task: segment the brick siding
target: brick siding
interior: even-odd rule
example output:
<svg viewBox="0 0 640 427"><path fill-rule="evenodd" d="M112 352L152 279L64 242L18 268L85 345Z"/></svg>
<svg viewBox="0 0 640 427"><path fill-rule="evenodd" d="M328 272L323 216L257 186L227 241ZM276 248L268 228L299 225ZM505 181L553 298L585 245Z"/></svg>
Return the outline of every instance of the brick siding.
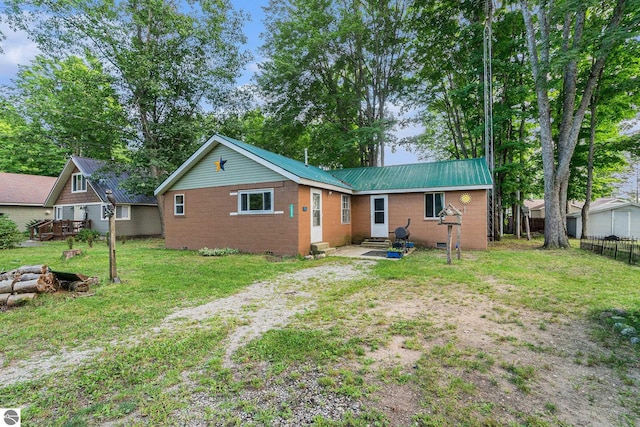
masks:
<svg viewBox="0 0 640 427"><path fill-rule="evenodd" d="M276 254L285 254L294 255L298 253L298 228L297 221L298 185L290 181L275 182L245 185L239 185L175 191L164 193L165 245L170 248L185 248L190 249L231 247L245 252L256 253L272 252ZM274 191L273 204L274 211L282 211L282 214L246 214L230 215L238 212L238 196L229 194L242 190L268 189L272 187ZM184 194L185 215L174 215L174 194ZM294 204L294 217L290 218L290 204Z"/></svg>
<svg viewBox="0 0 640 427"><path fill-rule="evenodd" d="M447 226L438 224L438 219L424 219L425 206L425 198L424 193L388 194L389 212L389 235L392 241L395 237L394 230L398 227L406 226L407 219L411 218L410 233L410 240L415 242L419 246L434 248L439 243L447 242ZM477 190L475 191L453 191L445 193L445 204L451 204L463 212L461 232L461 249L487 250L487 237L486 190ZM353 240L357 242L370 234L370 195L352 196L352 206ZM470 193L472 200L466 207L458 200L463 193ZM453 239L455 245L456 231L454 226Z"/></svg>

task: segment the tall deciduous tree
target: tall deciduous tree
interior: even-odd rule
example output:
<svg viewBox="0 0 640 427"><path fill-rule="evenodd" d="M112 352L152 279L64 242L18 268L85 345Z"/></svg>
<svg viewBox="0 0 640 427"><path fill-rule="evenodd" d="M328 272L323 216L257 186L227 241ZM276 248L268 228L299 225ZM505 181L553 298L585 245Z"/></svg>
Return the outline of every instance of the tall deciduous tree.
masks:
<svg viewBox="0 0 640 427"><path fill-rule="evenodd" d="M92 52L104 65L106 72L112 76L122 104L128 106L128 120L136 131L134 143L139 164L147 165L146 179L138 179L142 191L151 192L163 175L170 172L192 152L201 135L201 117L205 104L211 109L219 108L226 102L241 68L249 58L238 47L244 40L241 30L242 15L233 10L228 0L208 0L180 3L170 0L127 0L120 2L105 0L87 0L75 2L24 1L9 1L13 8L12 20L15 26L22 26L43 49L52 55L62 55L79 50ZM25 16L21 10L30 8L36 13ZM28 17L34 17L37 26L24 21Z"/></svg>
<svg viewBox="0 0 640 427"><path fill-rule="evenodd" d="M301 132L289 135L294 141L301 135L311 134L311 141L322 141L312 148L312 155L321 163L328 166L374 166L384 163L384 149L391 121L390 104L402 90L402 81L411 63L408 48L409 39L404 24L411 0L296 0L280 1L272 0L267 10L265 52L268 59L263 65L258 81L268 104L268 113L280 124L299 123L303 126L286 129Z"/></svg>
<svg viewBox="0 0 640 427"><path fill-rule="evenodd" d="M581 127L600 74L611 51L622 42L633 35L637 28L639 14L637 2L624 0L570 2L540 0L533 5L529 0L520 0L520 7L524 20L527 36L528 57L535 85L544 176L545 208L545 248L563 248L569 246L566 230L566 213L565 209L570 173L570 164L579 136ZM555 130L551 119L554 98L554 78L562 89L559 98L561 117ZM580 62L587 58L593 58L589 71L583 77L578 71ZM558 27L561 31L555 32Z"/></svg>
<svg viewBox="0 0 640 427"><path fill-rule="evenodd" d="M106 160L112 159L117 152L124 150L126 139L126 118L116 93L111 84L112 79L104 73L101 63L89 55L85 60L75 56L59 61L37 56L29 66L21 68L15 81L15 93L13 99L31 130L55 145L68 155L83 156ZM49 159L54 163L58 159Z"/></svg>
<svg viewBox="0 0 640 427"><path fill-rule="evenodd" d="M201 141L203 129L202 117L205 105L212 110L223 107L234 87L234 83L249 56L241 52L239 46L245 40L241 30L242 15L234 11L228 0L206 0L183 2L168 0L127 0L116 2L108 0L86 0L67 2L32 0L8 0L13 8L12 18L15 26L22 26L40 45L43 51L53 54L64 54L78 50L93 52L105 65L105 70L113 77L123 105L128 106L127 113L136 137L129 143L134 149L130 183L130 190L151 194L161 180L182 163L195 149ZM38 25L28 25L23 20L34 16ZM33 11L28 16L22 13L23 9Z"/></svg>
<svg viewBox="0 0 640 427"><path fill-rule="evenodd" d="M418 147L441 158L472 158L486 156L485 144L483 40L487 21L491 19L477 2L462 2L454 0L429 1L421 0L416 2L416 10L410 23L417 36L413 42L416 63L411 96L412 105L420 111L426 132L417 138ZM496 239L500 238L503 213L510 207L518 207L522 202L523 196L529 192L535 175L529 172L533 149L530 139L530 127L527 123L531 117L529 110L531 79L523 66L525 50L524 29L519 12L509 8L502 8L492 13L493 55L493 122L487 124L493 128L493 155L495 191L494 229L488 231Z"/></svg>

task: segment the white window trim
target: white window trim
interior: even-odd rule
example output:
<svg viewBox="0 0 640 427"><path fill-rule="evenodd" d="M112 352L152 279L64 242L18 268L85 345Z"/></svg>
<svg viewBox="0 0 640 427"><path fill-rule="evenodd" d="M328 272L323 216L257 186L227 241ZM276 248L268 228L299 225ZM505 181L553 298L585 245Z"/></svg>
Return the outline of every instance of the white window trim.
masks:
<svg viewBox="0 0 640 427"><path fill-rule="evenodd" d="M75 173L73 174L72 175L72 181L71 192L74 193L78 193L87 192L87 182L86 178L81 174L83 173ZM84 188L80 189L77 189L77 185L76 187L78 177L81 177L81 181L84 185Z"/></svg>
<svg viewBox="0 0 640 427"><path fill-rule="evenodd" d="M64 212L63 211L63 207L61 206L54 206L54 220L61 220L63 217Z"/></svg>
<svg viewBox="0 0 640 427"><path fill-rule="evenodd" d="M274 196L274 188L266 188L264 189L244 190L238 191L237 195L238 195L237 213L240 215L272 214L279 213L279 212L274 211L274 203L275 205ZM250 210L242 211L242 195L261 194L270 193L271 205L271 209L267 210Z"/></svg>
<svg viewBox="0 0 640 427"><path fill-rule="evenodd" d="M351 197L348 195L344 195L344 193L341 197L341 224L351 224ZM348 213L348 221L344 221L345 217L345 211L349 212ZM345 208L345 200L347 200L348 204L348 208Z"/></svg>
<svg viewBox="0 0 640 427"><path fill-rule="evenodd" d="M445 192L426 192L428 193L424 193L424 200L423 204L424 214L424 220L439 220L439 217L437 216L439 212L435 212L435 204L434 207L434 216L432 217L428 217L427 214L426 203L426 199L427 195L443 194L442 195L442 202L443 208L446 207L446 196Z"/></svg>
<svg viewBox="0 0 640 427"><path fill-rule="evenodd" d="M185 195L183 194L175 194L174 197L174 215L177 216L184 216L185 214ZM182 206L182 211L180 214L177 210L177 206ZM182 203L177 203L177 199L178 197L182 197Z"/></svg>
<svg viewBox="0 0 640 427"><path fill-rule="evenodd" d="M117 205L116 210L116 212L114 212L114 216L117 212L117 208L119 207L124 208L122 207L127 207L127 215L128 216L119 218L116 215L116 221L127 221L131 220L131 205ZM101 220L104 221L108 221L109 218L104 215L106 207L110 204L102 204L101 207Z"/></svg>

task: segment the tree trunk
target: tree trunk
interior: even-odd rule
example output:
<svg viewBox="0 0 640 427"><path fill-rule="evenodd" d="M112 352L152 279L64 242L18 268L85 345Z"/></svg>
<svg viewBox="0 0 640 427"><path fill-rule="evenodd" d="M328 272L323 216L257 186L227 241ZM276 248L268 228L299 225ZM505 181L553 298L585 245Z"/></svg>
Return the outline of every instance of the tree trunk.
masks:
<svg viewBox="0 0 640 427"><path fill-rule="evenodd" d="M38 280L21 281L18 281L13 284L13 292L18 294L23 293L37 293Z"/></svg>
<svg viewBox="0 0 640 427"><path fill-rule="evenodd" d="M12 291L13 280L6 280L4 281L0 281L0 294L9 293L13 292Z"/></svg>
<svg viewBox="0 0 640 427"><path fill-rule="evenodd" d="M53 293L59 290L60 285L54 273L47 273L47 274L43 274L38 278L36 288L38 293Z"/></svg>
<svg viewBox="0 0 640 427"><path fill-rule="evenodd" d="M581 217L582 217L581 238L584 238L587 234L590 204L592 199L593 181L594 156L595 150L595 135L597 123L597 108L598 98L597 94L598 92L597 88L594 92L593 98L590 107L591 114L590 123L590 132L588 158L586 191L585 196L585 202L582 208Z"/></svg>
<svg viewBox="0 0 640 427"><path fill-rule="evenodd" d="M31 300L35 298L37 294L35 293L24 293L20 294L10 295L7 300L6 304L8 307L12 307L17 306Z"/></svg>
<svg viewBox="0 0 640 427"><path fill-rule="evenodd" d="M535 28L531 11L527 0L519 0L526 31L527 47L536 91L544 176L545 206L545 248L568 248L569 244L566 232L566 212L563 208L567 197L567 188L570 171L569 167L577 142L580 128L607 57L616 43L620 43L620 39L612 36L618 30L624 11L625 0L618 0L605 32L610 37L605 38L594 59L580 99L576 101L577 76L576 71L577 58L572 59L564 66L563 81L563 108L559 139L554 142L552 133L548 75L551 69L550 54L551 43L550 33L555 24L550 21L553 17L553 11L546 9L553 3L539 4L536 9L539 31ZM583 11L579 5L573 36L573 47L580 46L583 33ZM571 22L570 15L566 13L563 30L563 52L570 52L568 40Z"/></svg>

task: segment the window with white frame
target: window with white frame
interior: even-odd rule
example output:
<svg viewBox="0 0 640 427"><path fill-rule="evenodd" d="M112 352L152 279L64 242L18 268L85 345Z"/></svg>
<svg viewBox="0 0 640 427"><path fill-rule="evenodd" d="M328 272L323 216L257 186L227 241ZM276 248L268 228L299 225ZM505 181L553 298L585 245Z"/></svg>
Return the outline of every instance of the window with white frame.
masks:
<svg viewBox="0 0 640 427"><path fill-rule="evenodd" d="M184 215L185 213L185 198L184 194L177 194L175 195L174 196L174 215Z"/></svg>
<svg viewBox="0 0 640 427"><path fill-rule="evenodd" d="M116 220L131 220L131 207L128 205L117 205L115 209L114 215ZM102 204L102 220L108 220L109 216L109 210L112 206L109 204Z"/></svg>
<svg viewBox="0 0 640 427"><path fill-rule="evenodd" d="M55 206L57 207L54 207L54 218L55 220L59 220L63 219L63 207L59 206Z"/></svg>
<svg viewBox="0 0 640 427"><path fill-rule="evenodd" d="M341 223L344 224L349 224L350 222L350 214L351 210L350 203L350 196L348 195L342 195L341 210Z"/></svg>
<svg viewBox="0 0 640 427"><path fill-rule="evenodd" d="M82 192L86 192L87 190L87 185L85 177L80 173L76 173L72 175L72 191L73 193Z"/></svg>
<svg viewBox="0 0 640 427"><path fill-rule="evenodd" d="M239 206L238 207L238 212L242 214L250 214L273 213L273 189L269 189L267 190L262 190L240 191L238 193Z"/></svg>
<svg viewBox="0 0 640 427"><path fill-rule="evenodd" d="M425 193L425 218L430 219L437 219L439 214L444 207L444 193L441 192L437 193Z"/></svg>

